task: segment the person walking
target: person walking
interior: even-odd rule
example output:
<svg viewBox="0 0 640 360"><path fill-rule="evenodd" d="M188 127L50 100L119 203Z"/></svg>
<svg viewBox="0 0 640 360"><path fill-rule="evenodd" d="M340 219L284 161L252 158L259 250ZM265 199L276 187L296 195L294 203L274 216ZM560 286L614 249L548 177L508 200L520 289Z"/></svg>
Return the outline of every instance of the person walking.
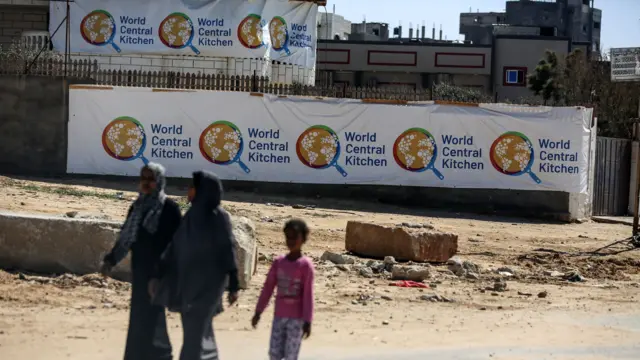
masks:
<svg viewBox="0 0 640 360"><path fill-rule="evenodd" d="M180 311L183 329L183 345L179 360L217 360L219 356L212 324L214 316L222 312L222 301L227 281L229 291L228 302L231 307L238 299L239 282L231 220L229 215L221 206L223 188L220 179L210 172L198 171L193 174L188 196L191 206L185 215L175 235L171 246L163 257L159 272L159 280L153 282L149 290L151 294L163 298L166 306ZM162 287L176 288L168 291ZM176 281L164 281L168 277ZM171 296L161 296L169 292Z"/></svg>
<svg viewBox="0 0 640 360"><path fill-rule="evenodd" d="M309 233L309 228L303 220L293 219L286 223L283 229L289 254L276 257L269 271L256 307L255 314L252 319L252 326L256 328L264 311L267 306L276 286L275 313L272 326L269 354L271 360L298 360L302 339L311 336L311 326L314 309L314 269L312 260L302 254L302 246L307 240Z"/></svg>
<svg viewBox="0 0 640 360"><path fill-rule="evenodd" d="M147 290L150 281L155 273L161 256L170 242L180 223L181 213L178 204L167 197L165 193L165 168L159 164L150 163L141 169L139 185L139 195L130 208L114 248L104 257L101 272L106 276L110 274L113 268L131 251L132 289L130 304L130 315L124 360L172 360L172 349L167 330L165 312L162 306L153 305Z"/></svg>

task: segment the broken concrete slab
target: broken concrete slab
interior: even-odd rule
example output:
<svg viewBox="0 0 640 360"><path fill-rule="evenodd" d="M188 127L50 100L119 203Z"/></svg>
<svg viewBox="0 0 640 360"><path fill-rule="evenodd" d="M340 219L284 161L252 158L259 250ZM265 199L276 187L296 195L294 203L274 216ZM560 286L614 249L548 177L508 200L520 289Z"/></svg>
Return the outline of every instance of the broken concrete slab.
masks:
<svg viewBox="0 0 640 360"><path fill-rule="evenodd" d="M346 231L346 240L345 244L346 250L359 255L383 258L387 256L392 256L396 259L402 261L431 262L445 262L457 253L458 245L458 235L431 230L384 226L356 221L348 221Z"/></svg>
<svg viewBox="0 0 640 360"><path fill-rule="evenodd" d="M117 238L122 223L92 219L83 219L35 215L24 215L12 213L0 212L0 268L23 270L41 273L70 273L82 275L99 272L102 258L111 249ZM235 236L241 288L247 288L257 264L257 248L254 225L248 218L232 217L233 231ZM114 269L113 277L122 280L130 280L130 267L128 257Z"/></svg>
<svg viewBox="0 0 640 360"><path fill-rule="evenodd" d="M395 265L392 270L392 280L409 280L419 282L421 282L431 277L430 267L424 266L407 266Z"/></svg>

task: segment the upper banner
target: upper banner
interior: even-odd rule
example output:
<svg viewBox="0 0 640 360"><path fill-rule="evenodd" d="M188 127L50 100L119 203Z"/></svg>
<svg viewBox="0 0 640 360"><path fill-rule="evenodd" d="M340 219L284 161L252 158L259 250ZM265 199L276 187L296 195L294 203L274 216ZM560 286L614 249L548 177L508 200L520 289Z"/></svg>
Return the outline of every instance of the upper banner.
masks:
<svg viewBox="0 0 640 360"><path fill-rule="evenodd" d="M198 55L216 57L261 58L280 61L311 68L315 66L316 40L316 20L318 8L316 4L276 0L90 0L76 0L70 3L71 52L183 55ZM50 4L50 33L54 32L66 17L66 3L53 0ZM52 39L55 50L64 51L65 45L64 25Z"/></svg>
<svg viewBox="0 0 640 360"><path fill-rule="evenodd" d="M560 108L486 104L476 107L415 104L404 106L363 103L359 100L343 99L314 100L299 98L283 98L273 95L255 96L237 92L159 92L141 88L72 89L70 95L68 147L68 172L86 174L137 175L141 166L148 161L163 163L171 177L190 177L194 169L212 170L223 179L295 183L399 185L427 187L451 187L563 191L573 193L587 193L588 187L592 110L574 107Z"/></svg>

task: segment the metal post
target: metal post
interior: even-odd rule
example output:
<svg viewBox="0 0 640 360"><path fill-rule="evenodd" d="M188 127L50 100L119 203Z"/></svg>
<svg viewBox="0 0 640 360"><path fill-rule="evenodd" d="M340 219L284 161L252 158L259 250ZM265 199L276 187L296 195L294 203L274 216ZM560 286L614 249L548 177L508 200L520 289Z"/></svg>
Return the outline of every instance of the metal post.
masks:
<svg viewBox="0 0 640 360"><path fill-rule="evenodd" d="M640 123L636 122L634 125L634 138L638 144L638 150L636 153L636 173L635 186L634 203L634 207L633 232L633 236L637 235L639 231L638 226L639 222L640 192L640 128ZM640 98L639 100L639 119L640 117Z"/></svg>
<svg viewBox="0 0 640 360"><path fill-rule="evenodd" d="M66 0L66 28L65 51L65 77L69 76L68 75L68 69L70 61L70 28L71 30L70 23L70 0Z"/></svg>

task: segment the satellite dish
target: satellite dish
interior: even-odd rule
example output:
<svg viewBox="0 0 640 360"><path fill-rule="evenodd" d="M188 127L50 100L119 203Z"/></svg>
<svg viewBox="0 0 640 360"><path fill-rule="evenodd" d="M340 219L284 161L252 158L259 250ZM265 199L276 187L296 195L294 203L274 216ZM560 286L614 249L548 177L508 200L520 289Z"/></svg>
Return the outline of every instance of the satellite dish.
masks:
<svg viewBox="0 0 640 360"><path fill-rule="evenodd" d="M341 40L340 35L339 34L335 34L334 36L334 40Z"/></svg>

